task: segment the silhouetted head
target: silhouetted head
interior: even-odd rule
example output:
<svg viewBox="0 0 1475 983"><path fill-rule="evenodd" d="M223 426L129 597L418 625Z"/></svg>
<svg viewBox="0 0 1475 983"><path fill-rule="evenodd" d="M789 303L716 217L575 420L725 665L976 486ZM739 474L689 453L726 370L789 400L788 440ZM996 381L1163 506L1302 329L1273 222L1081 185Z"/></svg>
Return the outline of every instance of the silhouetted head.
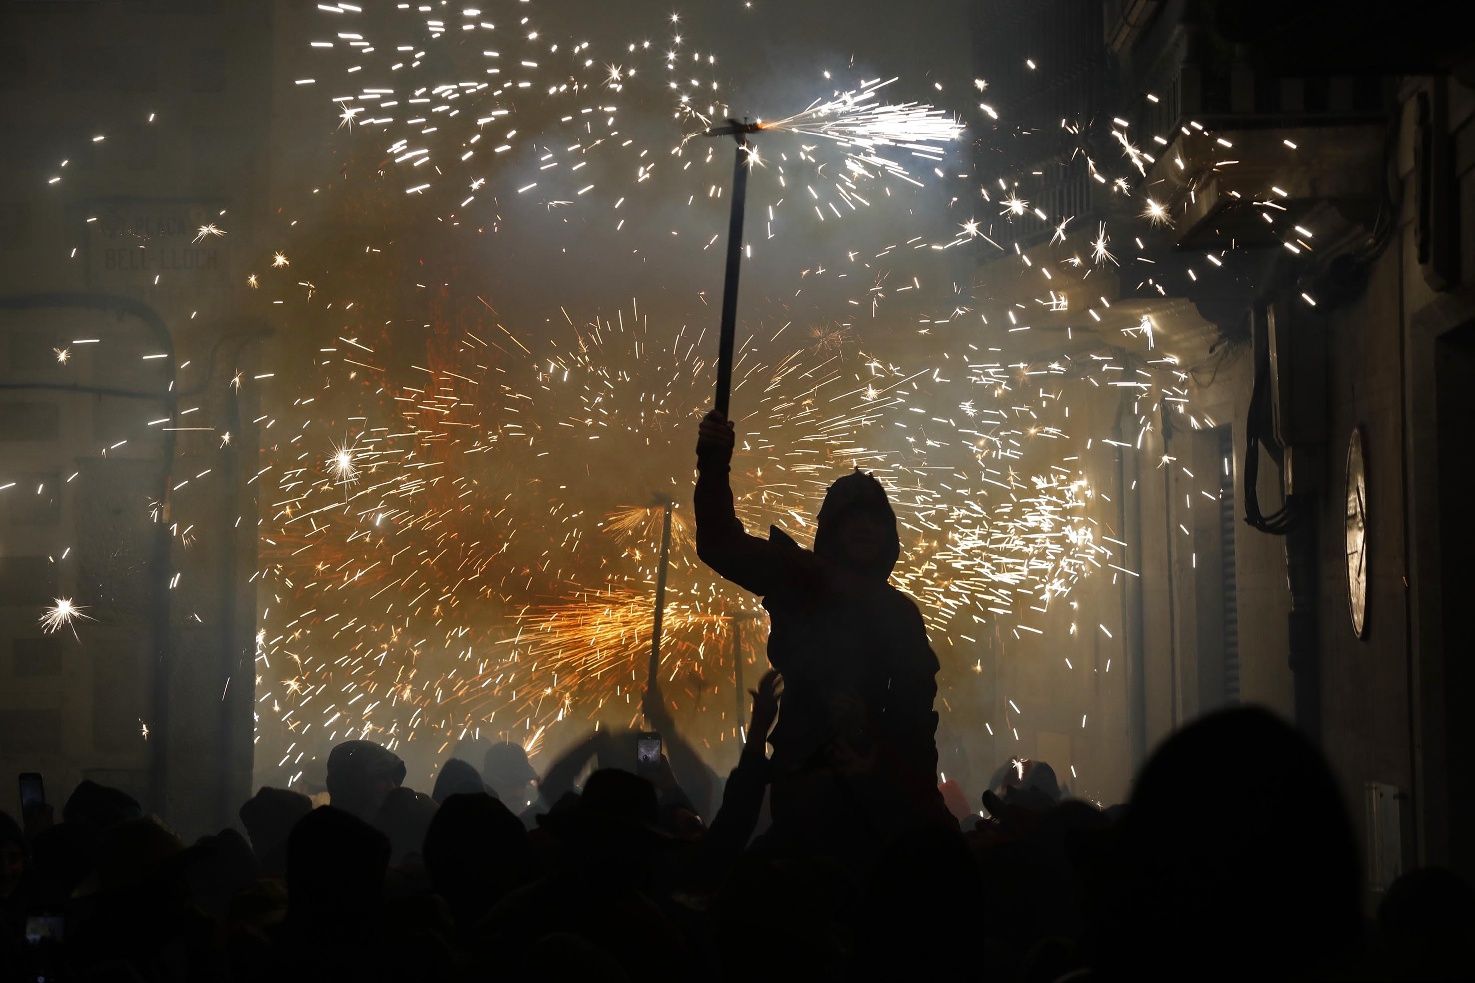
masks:
<svg viewBox="0 0 1475 983"><path fill-rule="evenodd" d="M391 863L400 864L411 854L417 854L421 851L426 833L436 812L437 804L431 797L402 786L389 790L372 825L389 838L391 846Z"/></svg>
<svg viewBox="0 0 1475 983"><path fill-rule="evenodd" d="M653 784L646 779L622 770L606 768L595 771L586 782L581 797L581 808L601 818L633 826L655 827L659 819L658 798Z"/></svg>
<svg viewBox="0 0 1475 983"><path fill-rule="evenodd" d="M1407 979L1467 979L1475 954L1475 889L1454 872L1439 868L1425 868L1404 873L1390 886L1381 903L1377 915L1379 933L1395 968Z"/></svg>
<svg viewBox="0 0 1475 983"><path fill-rule="evenodd" d="M110 891L140 886L165 864L183 852L184 844L178 836L152 816L118 823L100 834L97 849L96 883L101 890Z"/></svg>
<svg viewBox="0 0 1475 983"><path fill-rule="evenodd" d="M450 796L458 794L487 793L487 787L474 767L465 761L457 758L451 758L445 762L437 776L431 795L437 803L444 803Z"/></svg>
<svg viewBox="0 0 1475 983"><path fill-rule="evenodd" d="M670 838L659 828L659 803L654 785L644 778L619 769L605 768L593 772L576 800L562 804L540 819L540 823L565 842L585 852L587 857L618 866L640 860Z"/></svg>
<svg viewBox="0 0 1475 983"><path fill-rule="evenodd" d="M520 820L498 800L484 793L464 793L450 795L440 806L424 837L423 859L434 890L446 900L459 918L469 920L491 908L500 898L526 878L528 857L527 833Z"/></svg>
<svg viewBox="0 0 1475 983"><path fill-rule="evenodd" d="M484 756L482 778L509 807L516 810L527 797L528 785L538 780L537 772L533 768L523 747L516 742L501 742L491 746Z"/></svg>
<svg viewBox="0 0 1475 983"><path fill-rule="evenodd" d="M311 800L303 794L285 789L263 787L240 807L238 814L247 831L253 851L260 861L284 850L288 835L295 824L312 810Z"/></svg>
<svg viewBox="0 0 1475 983"><path fill-rule="evenodd" d="M1047 762L1030 759L1026 764L1020 786L1023 789L1035 790L1052 800L1058 802L1062 796L1055 770Z"/></svg>
<svg viewBox="0 0 1475 983"><path fill-rule="evenodd" d="M407 770L403 761L384 747L374 742L359 740L339 744L332 750L327 763L326 785L333 805L369 822L376 816L384 798L390 790L402 784Z"/></svg>
<svg viewBox="0 0 1475 983"><path fill-rule="evenodd" d="M383 834L345 810L330 805L314 810L297 823L288 837L287 866L289 917L296 921L343 920L356 918L379 901L389 860L390 844Z"/></svg>
<svg viewBox="0 0 1475 983"><path fill-rule="evenodd" d="M1123 831L1129 890L1122 912L1130 921L1116 932L1118 970L1151 976L1192 966L1199 975L1248 978L1272 964L1281 976L1302 976L1345 956L1360 932L1360 880L1356 842L1335 779L1320 753L1301 734L1263 709L1239 708L1207 715L1172 736L1156 751L1138 777ZM1152 926L1152 944L1142 944L1139 926Z"/></svg>
<svg viewBox="0 0 1475 983"><path fill-rule="evenodd" d="M816 555L854 570L866 576L886 580L899 558L900 544L896 520L885 490L879 481L869 474L857 470L836 480L829 488L817 517L814 550Z"/></svg>
<svg viewBox="0 0 1475 983"><path fill-rule="evenodd" d="M1063 798L1054 769L1047 763L1026 758L1013 758L996 770L990 782L990 789L983 794L983 804L991 816L1007 825L1032 818L1022 813L1028 813L1038 817L1052 810Z"/></svg>
<svg viewBox="0 0 1475 983"><path fill-rule="evenodd" d="M185 850L180 860L190 899L196 906L217 920L225 917L236 894L253 886L258 877L258 866L252 850L245 839L235 829L226 829L218 834L204 837Z"/></svg>
<svg viewBox="0 0 1475 983"><path fill-rule="evenodd" d="M102 785L90 780L83 780L74 790L63 808L63 818L66 823L83 826L95 831L101 831L123 822L140 818L143 814L139 803L126 793L118 789Z"/></svg>

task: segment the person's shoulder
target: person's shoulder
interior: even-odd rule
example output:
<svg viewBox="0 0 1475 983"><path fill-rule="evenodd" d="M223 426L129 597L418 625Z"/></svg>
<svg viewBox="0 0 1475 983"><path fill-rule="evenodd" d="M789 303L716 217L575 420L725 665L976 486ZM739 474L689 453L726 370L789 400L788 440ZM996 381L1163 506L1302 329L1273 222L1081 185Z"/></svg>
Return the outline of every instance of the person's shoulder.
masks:
<svg viewBox="0 0 1475 983"><path fill-rule="evenodd" d="M909 594L888 583L885 594L887 601L888 621L896 633L893 637L897 652L919 653L925 650L927 662L936 668L937 660L931 649L925 620L917 603Z"/></svg>
<svg viewBox="0 0 1475 983"><path fill-rule="evenodd" d="M803 547L791 536L777 525L770 525L768 539L769 543L787 552L812 556L811 551Z"/></svg>
<svg viewBox="0 0 1475 983"><path fill-rule="evenodd" d="M884 595L891 606L900 611L905 612L920 622L922 618L919 606L914 598L909 594L888 581L885 585Z"/></svg>
<svg viewBox="0 0 1475 983"><path fill-rule="evenodd" d="M805 547L781 528L770 524L768 542L776 551L779 557L794 571L807 576L817 576L824 570L824 562L810 549Z"/></svg>

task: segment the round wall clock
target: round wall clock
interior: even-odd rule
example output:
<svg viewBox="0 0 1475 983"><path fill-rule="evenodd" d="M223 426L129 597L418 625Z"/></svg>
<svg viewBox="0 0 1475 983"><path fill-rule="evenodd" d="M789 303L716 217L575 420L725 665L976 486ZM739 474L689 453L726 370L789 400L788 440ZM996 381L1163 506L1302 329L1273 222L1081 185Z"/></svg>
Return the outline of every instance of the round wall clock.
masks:
<svg viewBox="0 0 1475 983"><path fill-rule="evenodd" d="M1347 452L1345 472L1345 549L1349 613L1354 634L1361 639L1365 634L1368 575L1367 512L1367 497L1362 427L1357 427L1352 430Z"/></svg>

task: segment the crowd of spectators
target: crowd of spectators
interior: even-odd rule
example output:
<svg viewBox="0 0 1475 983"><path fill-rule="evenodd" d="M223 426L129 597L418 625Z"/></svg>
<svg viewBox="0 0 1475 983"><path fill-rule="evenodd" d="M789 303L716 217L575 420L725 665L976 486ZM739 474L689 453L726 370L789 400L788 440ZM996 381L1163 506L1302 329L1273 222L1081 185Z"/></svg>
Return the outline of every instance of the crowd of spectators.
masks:
<svg viewBox="0 0 1475 983"><path fill-rule="evenodd" d="M1320 753L1295 730L1262 709L1232 709L1201 719L1166 740L1138 775L1129 803L1109 808L1063 795L1047 762L1011 761L973 803L951 781L943 793L954 818L939 823L930 811L899 832L875 830L861 804L868 762L859 754L792 789L772 788L765 743L782 701L772 674L759 686L742 759L721 788L704 788L700 762L675 734L653 767L636 764L635 735L597 731L537 775L518 745L496 745L478 762L444 761L429 794L407 788L403 762L368 740L339 744L327 761L325 805L298 791L263 787L239 810L240 825L187 844L124 792L83 781L56 815L41 807L17 821L0 814L0 959L5 979L36 981L533 980L682 981L968 979L986 980L1470 978L1475 892L1450 872L1428 868L1403 875L1369 912L1353 830L1336 784Z"/></svg>

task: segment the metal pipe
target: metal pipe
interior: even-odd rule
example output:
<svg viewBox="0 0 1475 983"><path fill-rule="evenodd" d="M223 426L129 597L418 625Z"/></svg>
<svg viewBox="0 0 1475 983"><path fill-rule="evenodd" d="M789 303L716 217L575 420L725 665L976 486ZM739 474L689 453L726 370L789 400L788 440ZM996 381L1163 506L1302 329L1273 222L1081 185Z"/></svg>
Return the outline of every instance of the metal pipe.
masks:
<svg viewBox="0 0 1475 983"><path fill-rule="evenodd" d="M666 498L664 502L664 509L661 545L657 576L651 649L647 679L647 692L654 691L657 687L660 657L660 649L663 626L664 602L670 551L673 505L673 500Z"/></svg>
<svg viewBox="0 0 1475 983"><path fill-rule="evenodd" d="M727 250L714 407L726 417L729 411L735 343L737 303L743 244L743 232L748 166L749 143L745 136L735 135L738 144L735 159Z"/></svg>

